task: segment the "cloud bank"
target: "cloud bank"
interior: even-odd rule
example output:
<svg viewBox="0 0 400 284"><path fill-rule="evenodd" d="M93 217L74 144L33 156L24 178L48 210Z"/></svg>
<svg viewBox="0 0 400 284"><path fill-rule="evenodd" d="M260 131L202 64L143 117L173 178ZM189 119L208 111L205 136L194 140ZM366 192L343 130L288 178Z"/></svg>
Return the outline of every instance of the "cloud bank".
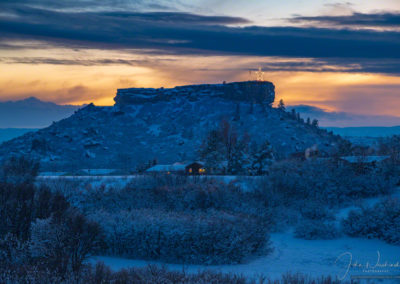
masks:
<svg viewBox="0 0 400 284"><path fill-rule="evenodd" d="M48 45L72 48L90 48L115 50L122 49L127 50L132 49L159 54L264 56L272 56L306 58L314 58L332 64L343 66L352 66L349 71L400 74L400 31L386 31L307 27L270 27L252 26L250 21L241 17L219 16L207 16L188 13L166 12L106 11L100 7L96 10L82 6L67 9L63 6L56 8L43 8L47 2L36 0L34 5L28 5L22 1L17 1L10 4L1 4L2 12L0 16L0 32L3 46L18 40L44 40ZM398 25L399 14L353 14L352 16L296 17L292 21L314 21L335 24L340 22L349 25ZM308 71L309 66L299 66L297 68ZM283 70L296 66L279 66ZM320 69L311 67L316 71L322 71Z"/></svg>

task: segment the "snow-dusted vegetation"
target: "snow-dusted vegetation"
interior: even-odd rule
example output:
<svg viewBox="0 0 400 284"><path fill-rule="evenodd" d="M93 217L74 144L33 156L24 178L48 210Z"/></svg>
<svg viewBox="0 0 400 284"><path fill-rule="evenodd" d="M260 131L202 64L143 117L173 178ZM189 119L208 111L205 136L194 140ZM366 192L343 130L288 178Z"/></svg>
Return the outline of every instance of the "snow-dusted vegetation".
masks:
<svg viewBox="0 0 400 284"><path fill-rule="evenodd" d="M139 260L169 265L188 265L216 271L197 274L191 269L190 275L165 271L159 268L136 268L124 272L126 277L154 277L148 274L151 270L160 277L177 277L181 279L192 279L193 283L207 279L223 279L221 283L251 283L257 273L277 279L287 271L297 272L301 270L301 256L313 258L311 245L302 242L314 242L319 245L318 254L330 241L336 250L351 248L354 241L363 244L359 238L379 239L389 244L385 248L383 242L377 244L392 259L395 252L399 243L398 229L399 203L395 198L373 202L381 198L395 196L398 171L396 156L374 167L345 163L334 155L328 158L290 159L276 161L267 147L262 174L232 177L216 176L196 176L165 174L138 175L128 178L36 178L39 167L34 161L24 158L12 158L1 165L0 257L1 264L0 279L27 279L45 279L49 282L78 276L88 283L97 277L116 280L121 274L109 271L105 266L91 266L94 259L104 260L115 269L114 260L132 259L134 267ZM306 270L320 276L324 275L338 276L326 267L334 265L334 259L343 251L330 251L329 256L315 261L323 262ZM271 265L275 268L264 275L262 265ZM232 274L236 267L243 270L245 277ZM285 259L291 266L283 269ZM128 261L118 267L130 267ZM228 274L219 274L220 267ZM290 278L295 282L305 279ZM357 252L365 248L360 244ZM227 149L223 147L222 153L227 154ZM322 270L316 274L317 265ZM357 204L363 207L355 210Z"/></svg>
<svg viewBox="0 0 400 284"><path fill-rule="evenodd" d="M240 263L246 257L256 253L269 253L268 233L271 229L270 213L256 193L252 192L245 192L233 184L227 184L211 179L194 179L186 177L169 175L160 177L147 177L135 179L124 188L95 188L81 195L69 194L69 201L81 208L90 219L100 224L104 233L105 248L101 253L106 254L148 259L158 259L177 263Z"/></svg>
<svg viewBox="0 0 400 284"><path fill-rule="evenodd" d="M261 251L267 246L267 227L260 224L258 220L243 216L234 215L219 211L209 210L205 212L182 212L181 213L142 209L142 210L121 211L113 213L102 211L98 211L88 217L99 223L103 229L106 248L102 253L133 258L160 260L173 263L192 263L215 264L240 263L245 257Z"/></svg>
<svg viewBox="0 0 400 284"><path fill-rule="evenodd" d="M357 237L376 238L393 244L400 245L400 204L399 199L388 199L381 201L372 206L368 206L360 208L359 209L350 211L348 217L342 221L343 228L344 232L350 236Z"/></svg>

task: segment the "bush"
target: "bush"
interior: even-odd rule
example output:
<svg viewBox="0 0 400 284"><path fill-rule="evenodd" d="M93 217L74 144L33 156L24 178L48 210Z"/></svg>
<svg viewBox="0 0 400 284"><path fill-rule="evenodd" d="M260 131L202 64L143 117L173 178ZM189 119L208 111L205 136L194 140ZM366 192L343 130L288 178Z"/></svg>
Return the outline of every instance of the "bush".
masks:
<svg viewBox="0 0 400 284"><path fill-rule="evenodd" d="M37 187L34 183L38 168L37 164L31 160L22 157L9 159L0 168L1 181L0 187L0 267L11 268L19 267L23 269L27 266L43 267L54 270L60 275L65 275L71 271L79 271L84 260L93 250L96 244L99 233L98 225L92 222L88 222L86 218L75 209L71 208L69 204L62 194L52 192L46 187Z"/></svg>
<svg viewBox="0 0 400 284"><path fill-rule="evenodd" d="M59 219L53 216L46 219L38 219L32 224L31 231L31 238L29 242L30 255L36 262L46 266L48 269L56 270L62 275L70 271L76 272L80 270L83 262L91 252L93 252L100 245L100 229L97 223L89 221L85 217L75 210L69 210Z"/></svg>
<svg viewBox="0 0 400 284"><path fill-rule="evenodd" d="M355 237L377 238L393 244L400 244L400 202L396 199L387 199L380 202L371 207L366 207L350 211L348 217L342 221L343 231L350 236Z"/></svg>
<svg viewBox="0 0 400 284"><path fill-rule="evenodd" d="M329 210L325 204L320 203L316 201L309 201L302 204L301 205L300 210L299 208L302 217L306 219L317 220L322 220L331 221L335 220L335 217L333 213Z"/></svg>
<svg viewBox="0 0 400 284"><path fill-rule="evenodd" d="M105 233L105 241L108 248L107 253L115 255L137 258L158 259L171 262L190 263L206 263L210 264L227 263L239 263L247 256L268 247L268 240L267 227L254 219L250 219L245 216L237 216L219 211L176 213L154 210L143 209L141 210L123 211L115 213L109 213L102 211L92 214L90 218L100 223Z"/></svg>
<svg viewBox="0 0 400 284"><path fill-rule="evenodd" d="M338 230L333 222L325 222L322 220L304 220L295 228L294 237L308 240L325 239L335 239L340 235Z"/></svg>
<svg viewBox="0 0 400 284"><path fill-rule="evenodd" d="M31 159L22 156L18 157L12 157L4 162L0 167L0 179L3 183L18 184L22 184L33 183L33 182L38 174L39 168L39 163Z"/></svg>
<svg viewBox="0 0 400 284"><path fill-rule="evenodd" d="M328 206L333 206L342 205L358 199L376 196L385 195L391 193L395 185L395 179L377 171L376 172L358 173L351 167L334 163L334 161L325 161L313 160L301 162L288 160L274 164L270 169L270 186L274 192L280 195L282 200L285 204L292 205L300 200L304 200L322 203Z"/></svg>

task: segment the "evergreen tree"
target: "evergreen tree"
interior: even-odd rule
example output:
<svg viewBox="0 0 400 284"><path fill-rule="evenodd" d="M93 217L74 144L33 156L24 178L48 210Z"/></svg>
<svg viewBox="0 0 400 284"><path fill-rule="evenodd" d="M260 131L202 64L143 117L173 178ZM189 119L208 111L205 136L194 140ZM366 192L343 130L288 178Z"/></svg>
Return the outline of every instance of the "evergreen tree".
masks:
<svg viewBox="0 0 400 284"><path fill-rule="evenodd" d="M249 163L248 146L250 138L246 133L233 147L231 156L229 160L228 161L228 172L231 174L239 175L240 174L244 174L246 169L248 168Z"/></svg>
<svg viewBox="0 0 400 284"><path fill-rule="evenodd" d="M250 106L249 113L252 114L254 113L254 102L252 99Z"/></svg>
<svg viewBox="0 0 400 284"><path fill-rule="evenodd" d="M203 160L205 162L205 166L207 170L211 172L216 170L220 167L220 163L224 160L224 148L222 143L222 139L221 132L216 130L212 130L208 135L205 142L200 150L200 156Z"/></svg>
<svg viewBox="0 0 400 284"><path fill-rule="evenodd" d="M286 109L283 99L282 99L279 101L278 108L279 109L283 111L287 110Z"/></svg>
<svg viewBox="0 0 400 284"><path fill-rule="evenodd" d="M254 175L261 175L266 173L267 171L267 167L271 164L274 159L274 155L273 150L271 144L267 141L264 142L264 143L260 145L260 147L254 146L251 155L251 162L250 173Z"/></svg>
<svg viewBox="0 0 400 284"><path fill-rule="evenodd" d="M293 119L296 119L297 117L295 109L292 109L291 111L291 115Z"/></svg>
<svg viewBox="0 0 400 284"><path fill-rule="evenodd" d="M243 172L243 167L245 155L245 152L244 145L240 142L233 147L231 158L232 159L228 160L228 173L235 175L242 174Z"/></svg>
<svg viewBox="0 0 400 284"><path fill-rule="evenodd" d="M307 125L311 125L311 121L309 116L307 119L307 123L306 121Z"/></svg>
<svg viewBox="0 0 400 284"><path fill-rule="evenodd" d="M240 103L237 103L236 105L236 109L234 119L234 121L239 121L240 119Z"/></svg>
<svg viewBox="0 0 400 284"><path fill-rule="evenodd" d="M312 126L316 127L317 129L319 125L319 123L317 119L313 119L312 124Z"/></svg>

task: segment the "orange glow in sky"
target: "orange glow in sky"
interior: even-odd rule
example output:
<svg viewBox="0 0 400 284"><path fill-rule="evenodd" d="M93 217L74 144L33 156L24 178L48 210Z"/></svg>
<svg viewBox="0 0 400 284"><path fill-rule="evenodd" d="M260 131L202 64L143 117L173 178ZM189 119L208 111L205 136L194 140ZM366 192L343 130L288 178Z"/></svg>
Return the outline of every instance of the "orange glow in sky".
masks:
<svg viewBox="0 0 400 284"><path fill-rule="evenodd" d="M0 69L7 72L1 72L0 79L0 100L14 100L32 96L63 104L79 104L93 102L97 105L112 105L117 88L140 87L173 87L179 85L209 83L220 83L224 81L232 81L255 80L254 75L249 74L248 69L257 69L260 63L267 67L271 64L279 62L294 62L307 59L225 56L149 56L140 54L107 52L101 51L70 52L69 56L65 59L65 50L50 50L50 55L56 60L61 60L64 64L40 62L40 58L38 51L26 51L30 54L19 54L19 61L29 55L29 58L37 58L39 62L33 63L29 62L23 63L4 62L0 63ZM264 79L273 82L276 87L276 100L282 99L288 104L309 104L336 111L349 111L354 113L365 114L399 115L400 103L399 93L400 77L380 74L356 73L350 73L345 70L333 72L274 71L272 70L265 71ZM125 64L104 64L92 63L103 58L116 58L130 61L129 65ZM335 70L335 66L330 66L331 70ZM71 60L70 64L63 61Z"/></svg>

